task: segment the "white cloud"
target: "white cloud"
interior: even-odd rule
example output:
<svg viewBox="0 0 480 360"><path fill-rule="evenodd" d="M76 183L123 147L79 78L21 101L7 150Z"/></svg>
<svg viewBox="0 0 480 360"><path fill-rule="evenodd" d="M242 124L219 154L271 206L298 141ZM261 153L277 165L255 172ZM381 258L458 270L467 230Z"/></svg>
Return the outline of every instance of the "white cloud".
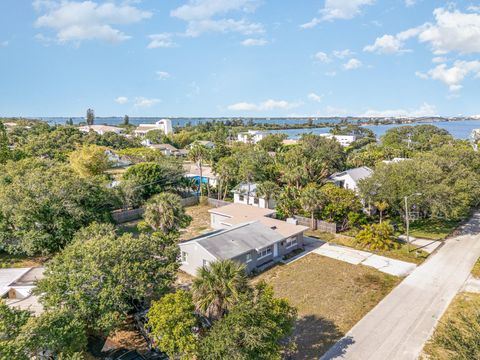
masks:
<svg viewBox="0 0 480 360"><path fill-rule="evenodd" d="M276 100L270 99L263 102L255 104L256 103L242 102L236 103L228 106L227 109L234 111L269 111L279 109L285 110L290 109L297 107L302 104L298 102L290 102L283 100Z"/></svg>
<svg viewBox="0 0 480 360"><path fill-rule="evenodd" d="M432 60L433 63L443 63L448 61L449 60L445 57L433 57Z"/></svg>
<svg viewBox="0 0 480 360"><path fill-rule="evenodd" d="M457 10L450 10L443 8L436 8L433 12L435 19L435 23L426 23L417 27L412 28L395 35L385 35L376 39L375 43L364 48L365 51L373 51L381 53L392 53L404 51L403 46L406 40L416 37L419 42L429 44L434 54L441 55L451 52L457 52L463 54L480 53L480 14L476 13L464 13Z"/></svg>
<svg viewBox="0 0 480 360"><path fill-rule="evenodd" d="M157 77L159 80L163 80L167 79L171 77L170 73L163 71L156 71Z"/></svg>
<svg viewBox="0 0 480 360"><path fill-rule="evenodd" d="M151 107L160 102L162 101L159 99L154 98L136 97L135 100L134 106L137 107Z"/></svg>
<svg viewBox="0 0 480 360"><path fill-rule="evenodd" d="M334 50L333 52L333 56L340 59L343 59L350 56L354 55L354 54L351 50L347 49L343 49L345 50Z"/></svg>
<svg viewBox="0 0 480 360"><path fill-rule="evenodd" d="M130 36L113 27L113 25L123 25L138 22L151 17L151 13L126 4L121 5L117 5L111 2L101 4L91 1L64 1L60 2L46 1L34 2L34 6L40 10L45 9L47 12L36 20L35 25L38 27L44 27L52 29L56 32L56 40L60 43L66 43L71 41L78 42L85 40L100 40L114 43L123 41L129 39Z"/></svg>
<svg viewBox="0 0 480 360"><path fill-rule="evenodd" d="M127 97L123 96L118 96L120 97L117 97L114 101L119 104L124 104L128 103L129 99Z"/></svg>
<svg viewBox="0 0 480 360"><path fill-rule="evenodd" d="M360 116L365 117L422 117L435 116L437 111L435 106L424 102L419 108L415 109L404 109L382 110L376 110L370 109Z"/></svg>
<svg viewBox="0 0 480 360"><path fill-rule="evenodd" d="M148 36L150 40L150 42L147 47L147 48L151 49L158 48L168 48L177 46L177 45L172 39L172 34L168 33L160 33L158 34L152 34Z"/></svg>
<svg viewBox="0 0 480 360"><path fill-rule="evenodd" d="M323 95L319 95L315 93L311 92L313 93L309 93L307 97L308 97L309 100L317 102L321 102L323 97Z"/></svg>
<svg viewBox="0 0 480 360"><path fill-rule="evenodd" d="M354 57L347 62L344 65L343 63L343 68L346 70L352 70L360 68L362 66L362 62Z"/></svg>
<svg viewBox="0 0 480 360"><path fill-rule="evenodd" d="M416 4L416 0L405 0L405 5L408 7L410 7Z"/></svg>
<svg viewBox="0 0 480 360"><path fill-rule="evenodd" d="M171 11L170 15L187 22L187 27L185 35L195 37L207 32L238 32L246 35L264 33L263 25L258 23L252 23L244 19L239 20L225 17L229 12L239 12L246 13L253 12L258 4L258 0L189 0L187 3ZM220 18L215 17L220 16Z"/></svg>
<svg viewBox="0 0 480 360"><path fill-rule="evenodd" d="M448 85L450 91L453 92L459 91L462 87L462 82L468 75L472 74L476 77L480 77L480 61L456 61L450 68L445 63L437 65L436 67L430 70L426 73L417 72L416 75L421 78L425 79L429 79L438 80Z"/></svg>
<svg viewBox="0 0 480 360"><path fill-rule="evenodd" d="M264 46L269 43L268 42L268 41L264 39L259 39L249 38L244 40L240 43L244 46L250 47L253 46Z"/></svg>
<svg viewBox="0 0 480 360"><path fill-rule="evenodd" d="M321 62L322 62L326 63L331 61L329 55L324 52L319 51L313 56L314 58L315 59Z"/></svg>
<svg viewBox="0 0 480 360"><path fill-rule="evenodd" d="M381 54L391 54L404 52L406 51L403 47L403 42L395 36L391 35L383 35L382 37L378 37L372 45L365 46L363 50L367 52L373 52Z"/></svg>
<svg viewBox="0 0 480 360"><path fill-rule="evenodd" d="M325 0L325 4L324 8L320 10L321 16L313 18L312 20L306 23L301 25L302 28L312 28L324 21L329 21L337 19L351 19L355 17L361 13L361 8L364 6L373 4L374 0Z"/></svg>

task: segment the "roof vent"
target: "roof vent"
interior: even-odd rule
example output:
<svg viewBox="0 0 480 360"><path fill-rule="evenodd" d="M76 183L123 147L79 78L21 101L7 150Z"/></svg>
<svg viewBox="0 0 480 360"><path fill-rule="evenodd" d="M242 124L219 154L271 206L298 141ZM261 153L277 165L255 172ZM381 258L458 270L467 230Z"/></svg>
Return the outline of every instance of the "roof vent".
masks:
<svg viewBox="0 0 480 360"><path fill-rule="evenodd" d="M272 226L271 228L272 230L276 230L277 228L277 226Z"/></svg>

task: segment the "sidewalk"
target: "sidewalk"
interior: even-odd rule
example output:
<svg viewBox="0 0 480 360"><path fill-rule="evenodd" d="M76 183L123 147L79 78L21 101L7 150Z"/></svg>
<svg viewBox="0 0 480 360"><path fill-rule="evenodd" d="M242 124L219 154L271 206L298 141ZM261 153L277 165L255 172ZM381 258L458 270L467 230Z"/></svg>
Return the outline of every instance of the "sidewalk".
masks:
<svg viewBox="0 0 480 360"><path fill-rule="evenodd" d="M349 263L355 265L361 264L367 266L372 267L382 272L392 275L403 277L408 275L416 268L416 264L389 258L364 251L358 250L343 246L329 243L310 237L304 237L305 245L305 252L300 257L291 260L295 260L310 253L314 253Z"/></svg>
<svg viewBox="0 0 480 360"><path fill-rule="evenodd" d="M415 246L420 250L422 250L430 254L443 244L443 242L438 240L432 240L420 238L418 238L410 236L410 243ZM400 235L398 238L403 241L406 242L406 235Z"/></svg>

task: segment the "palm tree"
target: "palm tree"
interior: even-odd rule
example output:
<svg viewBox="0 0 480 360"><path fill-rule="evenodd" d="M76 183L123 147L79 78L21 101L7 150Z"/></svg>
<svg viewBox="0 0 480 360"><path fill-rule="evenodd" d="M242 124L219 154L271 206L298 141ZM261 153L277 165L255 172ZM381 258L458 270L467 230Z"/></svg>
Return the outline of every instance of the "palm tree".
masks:
<svg viewBox="0 0 480 360"><path fill-rule="evenodd" d="M389 206L389 204L385 201L376 201L378 202L374 202L374 206L379 210L380 218L380 223L382 223L383 219L383 213Z"/></svg>
<svg viewBox="0 0 480 360"><path fill-rule="evenodd" d="M145 208L144 217L145 221L153 230L167 232L177 231L179 228L187 226L191 220L190 216L187 216L182 205L180 196L172 193L162 193L152 197L147 203Z"/></svg>
<svg viewBox="0 0 480 360"><path fill-rule="evenodd" d="M201 198L203 195L203 191L202 187L203 181L203 172L202 165L203 167L203 162L208 156L208 149L204 146L198 143L199 142L194 142L191 146L190 150L189 151L188 156L192 161L196 163L199 168L200 172L200 194Z"/></svg>
<svg viewBox="0 0 480 360"><path fill-rule="evenodd" d="M237 177L238 171L238 163L233 157L229 156L230 157L225 157L221 158L215 166L215 173L219 176L220 180L221 188L223 191L222 199L224 200L226 198L228 190L228 185L231 181ZM219 196L222 191L219 190Z"/></svg>
<svg viewBox="0 0 480 360"><path fill-rule="evenodd" d="M198 310L210 319L215 320L219 319L224 315L238 302L239 298L248 288L245 266L237 262L228 259L213 262L208 266L204 266L198 269L197 276L192 284L193 300Z"/></svg>
<svg viewBox="0 0 480 360"><path fill-rule="evenodd" d="M300 203L305 211L311 213L311 225L312 231L316 229L314 216L316 211L320 209L323 204L323 194L317 184L311 183L306 186L300 193Z"/></svg>
<svg viewBox="0 0 480 360"><path fill-rule="evenodd" d="M278 185L275 182L271 181L265 181L263 182L258 184L256 190L257 196L259 197L263 197L265 200L268 209L269 207L270 209L270 200L275 198L280 190Z"/></svg>

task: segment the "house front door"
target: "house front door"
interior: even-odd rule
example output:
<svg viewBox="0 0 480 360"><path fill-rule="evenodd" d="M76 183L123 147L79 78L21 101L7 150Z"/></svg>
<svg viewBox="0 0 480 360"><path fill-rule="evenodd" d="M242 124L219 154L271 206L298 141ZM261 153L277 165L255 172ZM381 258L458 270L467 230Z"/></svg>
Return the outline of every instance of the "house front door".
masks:
<svg viewBox="0 0 480 360"><path fill-rule="evenodd" d="M274 245L274 249L273 256L274 258L278 257L278 243L275 243Z"/></svg>

